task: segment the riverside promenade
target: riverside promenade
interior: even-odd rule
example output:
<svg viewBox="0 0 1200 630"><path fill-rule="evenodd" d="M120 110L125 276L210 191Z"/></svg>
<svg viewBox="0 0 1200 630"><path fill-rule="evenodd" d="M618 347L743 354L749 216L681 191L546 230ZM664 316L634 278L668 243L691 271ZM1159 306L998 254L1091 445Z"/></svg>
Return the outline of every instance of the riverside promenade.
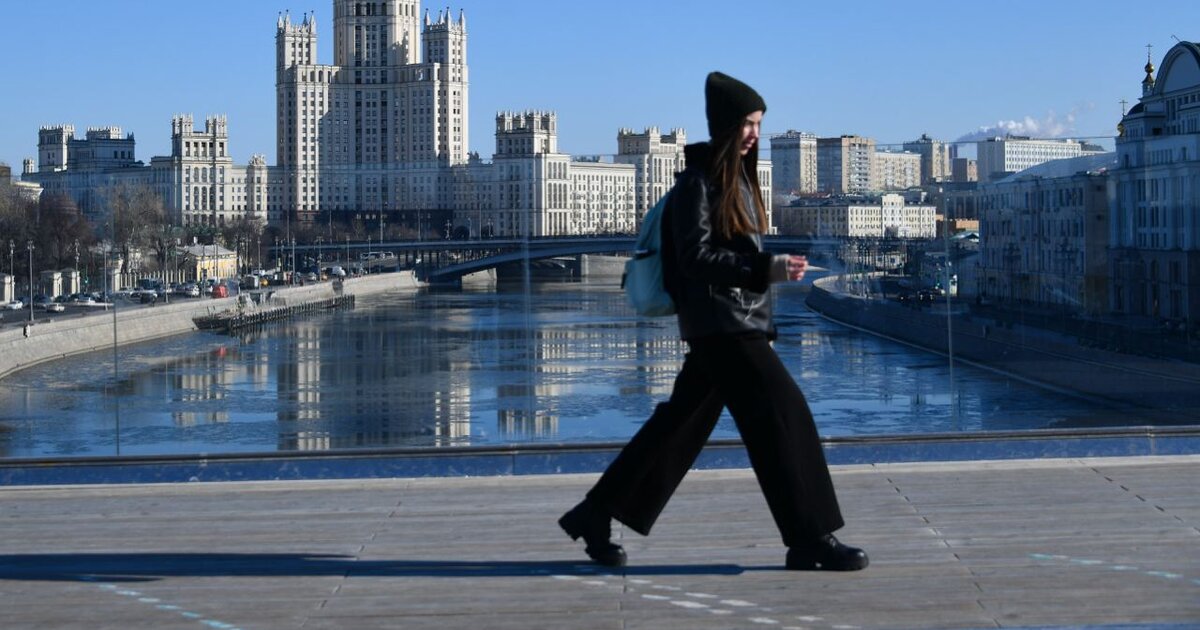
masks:
<svg viewBox="0 0 1200 630"><path fill-rule="evenodd" d="M33 323L0 327L0 378L31 366L80 354L197 331L197 320L225 313L252 312L261 308L284 308L324 302L342 295L364 295L395 290L414 290L420 285L412 271L402 271L347 278L340 290L328 281L304 285L272 288L262 291L265 301L262 305L236 296L224 298L174 298L173 302L153 306L126 304L117 305L113 311L98 306L85 316L40 314Z"/></svg>
<svg viewBox="0 0 1200 630"><path fill-rule="evenodd" d="M612 571L583 562L582 547L559 532L554 520L584 495L596 474L52 486L0 487L0 626L7 628L438 628L623 628L1197 628L1200 621L1200 455L1153 456L837 465L832 470L848 524L839 536L868 550L872 566L859 573L783 572L783 549L751 471L743 469L693 471L649 538L617 526L613 533L629 552L630 566Z"/></svg>

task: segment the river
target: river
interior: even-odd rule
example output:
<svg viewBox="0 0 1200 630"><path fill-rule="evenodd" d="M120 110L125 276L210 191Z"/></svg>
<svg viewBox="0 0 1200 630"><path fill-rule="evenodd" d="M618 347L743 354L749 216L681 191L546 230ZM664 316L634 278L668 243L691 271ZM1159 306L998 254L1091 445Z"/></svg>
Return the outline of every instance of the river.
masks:
<svg viewBox="0 0 1200 630"><path fill-rule="evenodd" d="M20 457L296 451L370 447L425 447L626 440L667 394L684 351L673 319L636 318L611 279L595 281L501 285L494 290L427 290L360 297L355 307L273 324L232 336L206 331L119 349L116 379L111 350L66 359L24 370L0 382L0 457ZM1107 424L1105 407L963 365L951 366L945 358L848 329L823 319L803 306L804 287L786 286L776 289L777 350L807 396L823 436L842 436L1011 430ZM732 421L724 417L713 437L737 437Z"/></svg>

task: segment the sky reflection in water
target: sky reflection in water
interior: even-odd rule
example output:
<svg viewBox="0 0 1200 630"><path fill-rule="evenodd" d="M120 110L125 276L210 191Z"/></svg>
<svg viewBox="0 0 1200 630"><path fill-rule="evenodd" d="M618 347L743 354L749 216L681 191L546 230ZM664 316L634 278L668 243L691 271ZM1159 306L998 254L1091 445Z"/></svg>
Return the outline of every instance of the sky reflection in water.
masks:
<svg viewBox="0 0 1200 630"><path fill-rule="evenodd" d="M394 446L432 446L626 440L659 402L666 398L684 351L672 318L650 320L633 316L613 281L590 283L534 283L530 292L502 285L499 291L428 292L364 297L353 310L324 313L231 336L200 333L119 349L119 379L114 386L111 349L36 367L0 381L0 456L102 455L119 454L208 453ZM1106 415L1102 407L961 365L954 367L953 390L947 359L835 325L806 310L800 289L786 286L777 291L778 352L805 392L824 436L1021 429L1087 425ZM724 417L713 437L737 437L732 421Z"/></svg>

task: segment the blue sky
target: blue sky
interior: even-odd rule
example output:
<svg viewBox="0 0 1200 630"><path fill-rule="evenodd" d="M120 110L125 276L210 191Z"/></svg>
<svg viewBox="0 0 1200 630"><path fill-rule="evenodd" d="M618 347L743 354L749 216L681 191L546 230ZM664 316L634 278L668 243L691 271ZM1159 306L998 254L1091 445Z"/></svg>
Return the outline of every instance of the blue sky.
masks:
<svg viewBox="0 0 1200 630"><path fill-rule="evenodd" d="M918 2L765 0L754 4L719 0L461 0L449 8L467 11L470 79L470 147L489 158L494 150L492 127L496 111L538 109L558 112L560 150L575 154L613 153L617 128L685 127L691 140L705 139L702 80L709 70L719 69L755 85L768 102L765 133L799 129L825 136L853 133L896 144L925 134L952 141L989 127L1002 126L1040 136L1112 136L1120 114L1120 99L1136 103L1149 43L1156 66L1175 39L1200 41L1200 1L1168 0L1150 3L1056 0L984 3L956 0ZM36 157L37 129L43 125L73 123L80 137L88 126L116 125L136 135L139 160L168 153L171 115L180 113L228 115L233 156L240 163L261 152L274 164L274 37L277 14L315 12L319 28L319 62L332 63L332 0L252 0L57 0L53 2L5 0L0 29L6 88L0 102L0 159L19 171L22 157ZM434 14L448 5L422 4Z"/></svg>

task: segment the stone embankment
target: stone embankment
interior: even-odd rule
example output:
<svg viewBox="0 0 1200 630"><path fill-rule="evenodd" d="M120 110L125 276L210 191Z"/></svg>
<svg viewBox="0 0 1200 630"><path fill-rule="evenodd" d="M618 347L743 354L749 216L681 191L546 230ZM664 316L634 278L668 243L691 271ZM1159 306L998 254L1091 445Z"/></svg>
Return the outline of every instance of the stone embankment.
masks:
<svg viewBox="0 0 1200 630"><path fill-rule="evenodd" d="M34 323L21 326L9 325L0 330L0 378L30 366L75 355L194 331L198 329L196 321L223 313L235 313L246 309L292 307L311 303L326 302L340 295L364 295L395 290L415 290L419 284L412 271L378 274L346 279L338 292L332 282L321 282L298 287L274 288L262 291L264 307L245 300L239 302L239 296L224 298L180 299L152 306L132 305L119 305L115 310L78 317L38 313Z"/></svg>
<svg viewBox="0 0 1200 630"><path fill-rule="evenodd" d="M860 297L836 291L838 276L832 276L815 281L806 302L809 307L831 320L881 336L952 357L957 361L971 364L1054 389L1112 403L1115 407L1152 409L1160 414L1159 421L1173 422L1200 421L1200 364L1124 354L1083 346L1073 337L1015 324L1000 324L992 320L959 313L949 318L943 305L916 308L885 300Z"/></svg>

